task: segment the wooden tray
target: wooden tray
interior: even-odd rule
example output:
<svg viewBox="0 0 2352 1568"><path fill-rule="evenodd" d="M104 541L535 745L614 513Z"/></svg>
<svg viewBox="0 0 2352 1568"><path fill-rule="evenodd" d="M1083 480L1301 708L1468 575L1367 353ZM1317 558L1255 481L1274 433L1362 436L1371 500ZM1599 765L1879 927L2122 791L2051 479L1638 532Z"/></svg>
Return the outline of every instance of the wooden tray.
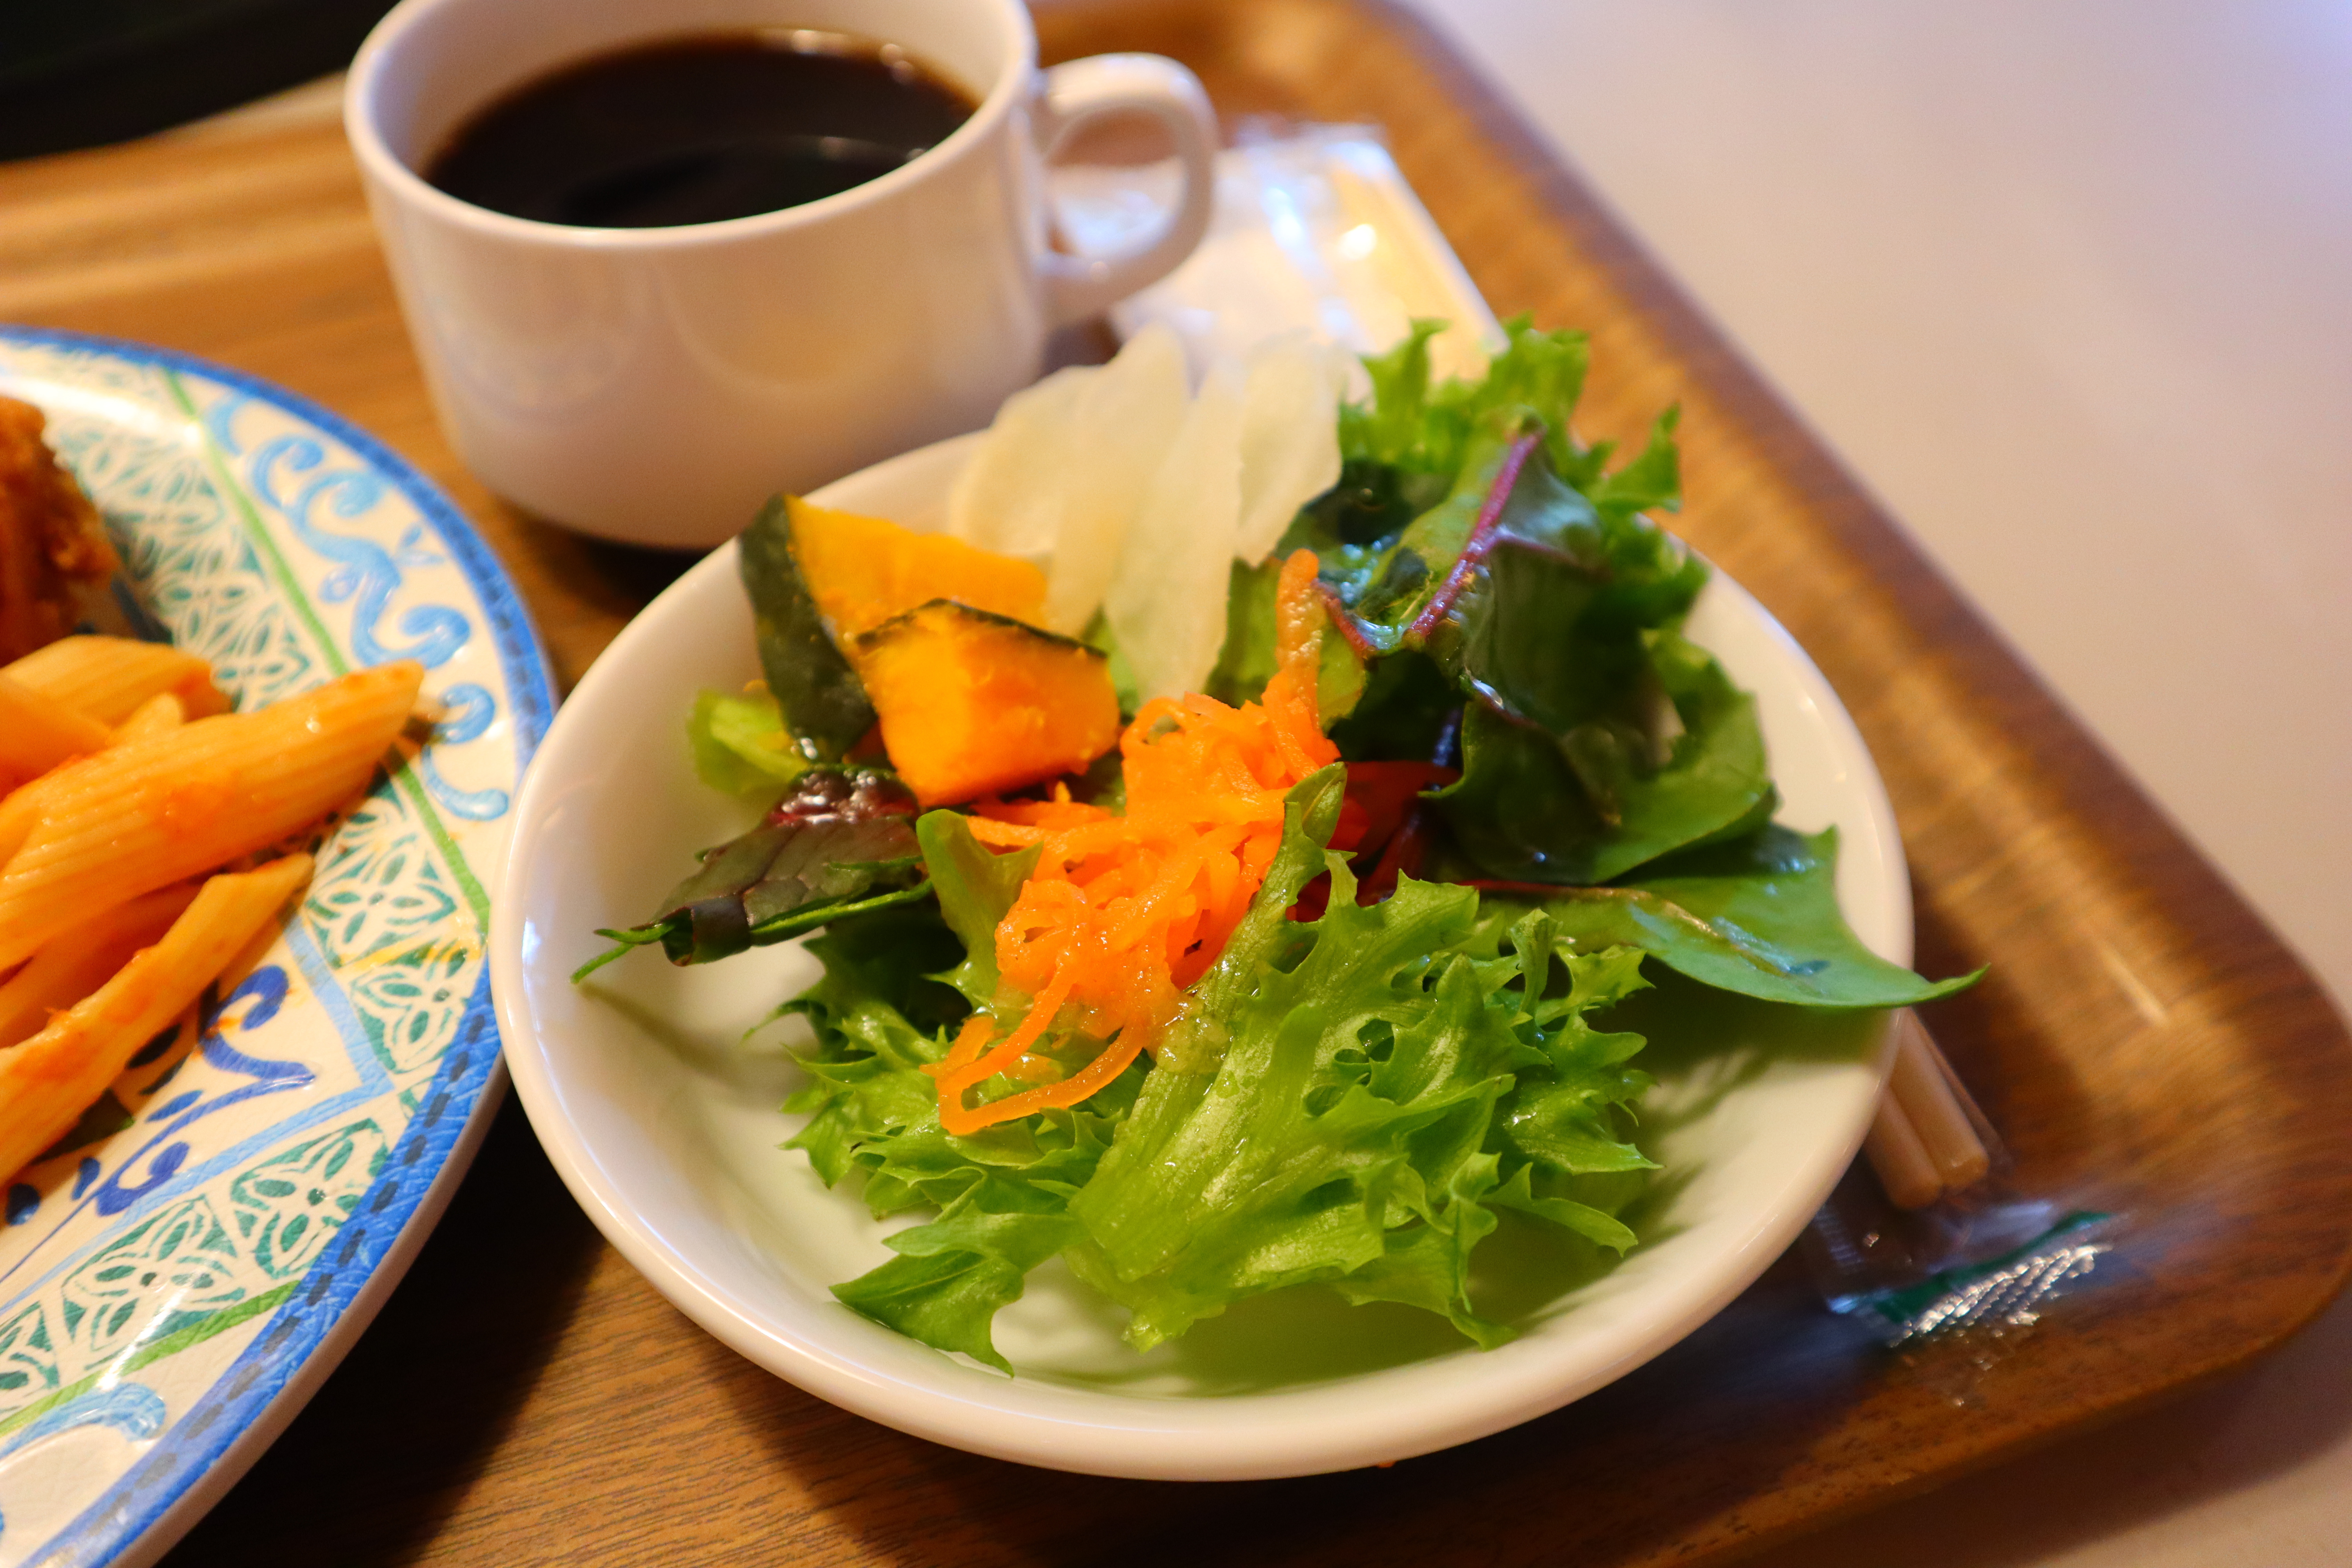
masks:
<svg viewBox="0 0 2352 1568"><path fill-rule="evenodd" d="M1048 56L1151 48L1192 63L1225 112L1375 121L1495 307L1595 331L1590 433L1632 437L1664 402L1682 401L1691 506L1680 526L1794 630L1843 692L1880 761L1907 835L1927 970L1995 966L1982 987L1936 1010L1935 1028L2011 1142L2022 1192L2124 1215L2117 1248L2091 1283L2001 1345L1893 1356L1822 1307L1786 1261L1686 1343L1594 1397L1508 1434L1391 1468L1294 1482L1190 1488L1065 1477L971 1458L853 1418L756 1370L672 1311L589 1227L510 1108L407 1283L309 1410L171 1562L519 1563L1028 1563L1127 1560L1633 1564L1711 1563L2227 1371L2292 1333L2336 1291L2352 1235L2352 1043L2308 976L1538 142L1410 14L1366 0L1087 0L1041 13ZM458 468L431 421L336 124L301 116L0 168L0 317L117 333L209 354L302 390L381 434L447 486L506 556L570 680L684 561L582 542L514 514Z"/></svg>

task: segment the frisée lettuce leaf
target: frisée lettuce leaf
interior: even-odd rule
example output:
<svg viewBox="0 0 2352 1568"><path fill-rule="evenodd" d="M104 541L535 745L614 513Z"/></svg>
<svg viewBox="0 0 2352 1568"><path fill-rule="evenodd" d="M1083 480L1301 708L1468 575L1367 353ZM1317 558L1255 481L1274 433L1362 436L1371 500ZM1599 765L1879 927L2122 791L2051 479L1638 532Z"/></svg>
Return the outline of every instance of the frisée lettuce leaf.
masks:
<svg viewBox="0 0 2352 1568"><path fill-rule="evenodd" d="M1240 968L1213 1070L1154 1069L1095 1176L1072 1202L1089 1237L1070 1257L1079 1277L1131 1310L1129 1342L1144 1349L1247 1297L1307 1281L1325 1281L1351 1301L1394 1300L1439 1313L1482 1347L1502 1342L1511 1331L1480 1315L1467 1292L1471 1252L1495 1227L1496 1207L1514 1207L1620 1251L1635 1237L1601 1206L1581 1200L1576 1178L1650 1166L1626 1139L1621 1111L1650 1081L1625 1064L1642 1039L1594 1030L1583 1016L1642 987L1638 952L1566 958L1567 989L1556 989L1549 918L1538 911L1519 923L1502 950L1481 956L1475 889L1405 879L1386 901L1358 907L1343 858L1330 857L1334 890L1327 913L1291 940L1305 952Z"/></svg>
<svg viewBox="0 0 2352 1568"><path fill-rule="evenodd" d="M962 1138L940 1127L936 1084L921 1068L942 1058L954 1026L996 985L992 948L984 938L1009 907L1035 851L997 857L973 840L960 816L938 811L917 825L938 900L837 920L807 945L824 965L824 978L777 1013L806 1017L816 1046L800 1059L810 1081L783 1108L809 1119L785 1147L803 1151L828 1186L854 1178L875 1217L932 1207L938 1217L887 1238L897 1257L835 1290L839 1299L866 1316L941 1350L960 1352L1009 1373L989 1333L994 1312L1021 1296L1027 1273L1081 1237L1066 1200L1088 1178L1144 1075L1138 1065L1079 1108L1045 1112Z"/></svg>
<svg viewBox="0 0 2352 1568"><path fill-rule="evenodd" d="M835 1291L853 1309L927 1343L1010 1371L990 1334L994 1313L1020 1297L1027 1272L1055 1254L1131 1314L1127 1338L1145 1349L1244 1298L1319 1280L1351 1301L1401 1301L1440 1314L1481 1346L1509 1337L1469 1300L1468 1258L1507 1207L1620 1251L1635 1238L1611 1213L1624 1184L1591 1181L1649 1168L1627 1138L1627 1109L1650 1081L1627 1064L1642 1039L1594 1029L1586 1016L1641 987L1638 951L1571 954L1545 910L1528 911L1505 932L1480 920L1476 890L1408 880L1383 904L1356 906L1343 858L1325 852L1342 792L1337 766L1304 781L1287 801L1285 838L1255 903L1145 1070L1139 1064L1079 1109L1045 1112L963 1138L941 1131L929 1076L982 975L980 942L1010 906L1020 879L949 813L931 814L919 828L939 902L838 921L812 943L825 977L784 1010L806 1016L817 1034L807 1086L786 1106L811 1118L793 1142L829 1184L858 1174L874 1214L935 1206L938 1217L887 1237L895 1258ZM1299 888L1328 869L1342 886L1320 921L1288 918Z"/></svg>

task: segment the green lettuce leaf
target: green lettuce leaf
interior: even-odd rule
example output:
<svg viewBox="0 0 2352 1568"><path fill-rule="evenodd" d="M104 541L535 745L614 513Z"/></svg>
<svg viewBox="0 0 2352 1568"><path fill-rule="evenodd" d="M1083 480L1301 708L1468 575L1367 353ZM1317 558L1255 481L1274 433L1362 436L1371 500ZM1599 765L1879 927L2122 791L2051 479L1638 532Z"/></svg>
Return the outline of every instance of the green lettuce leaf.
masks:
<svg viewBox="0 0 2352 1568"><path fill-rule="evenodd" d="M1659 721L1630 703L1592 713L1560 731L1502 716L1486 703L1466 709L1462 731L1463 777L1432 797L1460 847L1482 877L1574 885L1611 881L1675 850L1767 820L1777 802L1752 697L1736 688L1713 658L1670 629L1637 642L1638 668L1625 691L1650 694L1662 710L1670 704L1678 733L1664 741Z"/></svg>
<svg viewBox="0 0 2352 1568"><path fill-rule="evenodd" d="M1277 667L1276 581L1279 568L1279 552L1255 568L1237 560L1231 563L1227 608L1228 626L1219 659L1204 687L1205 694L1234 706L1257 698Z"/></svg>
<svg viewBox="0 0 2352 1568"><path fill-rule="evenodd" d="M1534 332L1521 321L1486 376L1475 383L1429 384L1425 331L1370 363L1374 398L1350 414L1344 441L1354 461L1448 482L1445 497L1390 532L1335 538L1336 520L1310 506L1294 533L1321 533L1325 584L1370 666L1361 701L1333 738L1354 759L1431 758L1458 733L1463 777L1436 801L1470 866L1487 878L1578 884L1605 881L1671 852L1769 818L1773 797L1754 706L1679 629L1708 574L1705 565L1641 513L1678 503L1679 470L1672 408L1660 418L1643 452L1611 473L1605 448L1580 447L1568 425L1584 378L1588 347L1578 336ZM1364 506L1349 515L1393 521L1394 510Z"/></svg>
<svg viewBox="0 0 2352 1568"><path fill-rule="evenodd" d="M1580 1231L1622 1246L1632 1237L1556 1186L1559 1181L1641 1161L1612 1139L1574 1142L1580 1116L1610 1118L1647 1082L1622 1068L1620 1045L1595 1046L1578 1034L1582 1013L1640 984L1635 963L1587 963L1587 984L1553 995L1549 918L1539 914L1482 956L1476 891L1406 879L1385 902L1359 907L1344 858L1318 850L1329 829L1318 797L1295 797L1285 841L1254 909L1163 1043L1158 1062L1091 1182L1071 1200L1088 1238L1068 1254L1080 1277L1130 1309L1129 1341L1143 1349L1244 1298L1305 1281L1328 1281L1351 1299L1406 1301L1443 1314L1480 1344L1496 1343L1508 1331L1478 1317L1466 1297L1469 1250L1495 1226L1486 1197L1499 1186L1538 1218L1574 1213ZM1328 911L1312 924L1284 918L1299 885L1319 868L1334 879ZM1523 1104L1532 1119L1525 1145L1507 1130Z"/></svg>
<svg viewBox="0 0 2352 1568"><path fill-rule="evenodd" d="M1232 564L1228 601L1228 629L1217 664L1203 688L1204 693L1234 707L1259 699L1278 664L1277 587L1282 552L1254 568L1236 561ZM1348 640L1335 632L1327 632L1320 644L1318 689L1318 711L1326 726L1349 715L1365 690L1365 667Z"/></svg>
<svg viewBox="0 0 2352 1568"><path fill-rule="evenodd" d="M818 1042L814 1051L800 1059L813 1080L786 1102L787 1110L811 1115L811 1121L785 1146L810 1149L819 1174L830 1184L848 1173L847 1158L860 1141L935 1121L931 1080L919 1069L946 1054L941 1037L968 1016L969 1005L937 975L961 958L961 947L934 905L916 904L843 918L809 941L807 949L823 965L822 979L776 1010L775 1017L804 1016Z"/></svg>
<svg viewBox="0 0 2352 1568"><path fill-rule="evenodd" d="M1507 346L1478 380L1431 383L1427 342L1444 323L1423 320L1392 351L1364 360L1373 390L1368 404L1341 405L1342 474L1335 489L1304 509L1280 549L1314 548L1333 595L1354 614L1360 647L1389 653L1446 580L1517 440L1539 437L1551 471L1578 489L1598 486L1609 447L1583 447L1573 437L1572 417L1589 363L1589 344L1581 332L1537 332L1523 316L1506 324ZM1646 453L1622 487L1628 494L1656 489L1658 459ZM1671 474L1671 441L1664 457Z"/></svg>
<svg viewBox="0 0 2352 1568"><path fill-rule="evenodd" d="M1647 1076L1622 1065L1643 1043L1639 1035L1595 1031L1583 1017L1641 989L1638 952L1620 950L1580 958L1559 952L1546 916L1522 917L1510 934L1523 982L1535 976L1536 1000L1522 999L1517 1032L1538 1041L1548 1063L1538 1066L1522 1052L1513 1081L1501 1094L1482 1149L1453 1162L1443 1195L1433 1194L1420 1161L1402 1169L1399 1184L1405 1212L1420 1222L1388 1231L1381 1258L1329 1282L1350 1302L1389 1300L1439 1313L1485 1349L1511 1336L1473 1310L1466 1293L1471 1248L1496 1227L1495 1210L1514 1209L1622 1253L1638 1239L1611 1211L1639 1188L1608 1177L1641 1174L1655 1165L1623 1138L1626 1106L1652 1086ZM1555 955L1563 961L1569 985L1545 987Z"/></svg>
<svg viewBox="0 0 2352 1568"><path fill-rule="evenodd" d="M1526 315L1505 323L1506 349L1491 360L1485 377L1433 384L1427 342L1446 326L1442 321L1415 321L1407 338L1386 353L1364 360L1373 390L1369 405L1343 405L1340 429L1344 478L1348 460L1381 465L1403 474L1434 476L1450 487L1463 470L1476 432L1502 410L1526 410L1544 422L1554 468L1580 481L1596 474L1608 447L1586 451L1572 437L1572 418L1590 365L1590 340L1581 331L1536 331Z"/></svg>
<svg viewBox="0 0 2352 1568"><path fill-rule="evenodd" d="M786 1105L811 1119L786 1146L803 1150L829 1185L858 1173L866 1205L878 1215L936 1206L938 1217L886 1238L898 1257L835 1290L846 1305L913 1338L1010 1372L990 1336L993 1313L1021 1296L1027 1273L1082 1237L1066 1207L1069 1194L1087 1180L1133 1093L1139 1068L1080 1107L958 1138L939 1127L935 1082L921 1068L943 1057L950 1033L973 1004L992 999L996 987L993 932L1037 858L1036 848L1000 855L979 843L960 814L935 810L915 824L937 904L837 922L809 945L824 965L824 979L783 1009L810 1017L819 1047L802 1061L813 1082Z"/></svg>
<svg viewBox="0 0 2352 1568"><path fill-rule="evenodd" d="M1458 663L1470 687L1503 710L1563 730L1586 712L1603 710L1639 668L1641 634L1680 623L1708 580L1708 568L1670 535L1638 516L1603 508L1563 481L1538 452L1521 467L1485 542L1479 570L1464 576L1446 627L1428 638Z"/></svg>
<svg viewBox="0 0 2352 1568"><path fill-rule="evenodd" d="M1707 578L1706 567L1660 530L1620 505L1601 506L1559 479L1544 451L1502 443L1500 432L1475 447L1463 487L1409 527L1355 591L1353 631L1376 654L1358 710L1332 731L1347 754L1360 759L1429 755L1462 697L1463 779L1437 797L1439 812L1477 872L1493 878L1579 884L1605 881L1675 850L1769 814L1773 793L1754 703L1678 628ZM1624 492L1654 498L1656 475Z"/></svg>
<svg viewBox="0 0 2352 1568"><path fill-rule="evenodd" d="M1452 488L1437 504L1417 515L1398 533L1361 546L1341 546L1318 552L1323 584L1348 616L1350 640L1369 656L1388 655L1407 645L1409 630L1449 583L1449 577L1499 487L1514 489L1528 458L1521 445L1539 426L1522 410L1502 412L1466 434L1460 468Z"/></svg>
<svg viewBox="0 0 2352 1568"><path fill-rule="evenodd" d="M950 813L931 813L918 826L942 893L938 905L840 922L809 944L826 970L823 980L783 1009L810 1017L819 1045L803 1062L813 1081L786 1105L811 1119L787 1147L803 1148L828 1185L863 1172L865 1199L877 1215L937 1205L940 1218L889 1238L898 1257L835 1290L846 1304L924 1342L1008 1370L989 1332L994 1312L1018 1297L1028 1270L1083 1238L1067 1200L1087 1184L1149 1075L1140 1062L1082 1106L999 1124L969 1138L947 1134L938 1124L935 1083L920 1068L946 1055L949 1022L926 1031L910 1019L929 984L961 1004L958 984L992 991L992 930L1019 886L1013 858L979 858L990 854ZM1260 952L1284 938L1284 909L1319 860L1318 840L1303 837L1276 863L1290 894L1269 910L1255 905L1244 926ZM1322 837L1337 818L1341 772L1334 766L1294 793L1293 821L1311 814Z"/></svg>
<svg viewBox="0 0 2352 1568"><path fill-rule="evenodd" d="M937 809L919 818L915 832L946 923L964 948L962 962L946 977L973 1007L986 1007L993 1001L999 983L994 932L1041 856L1039 845L1011 853L998 853L981 844L971 833L967 816L956 812Z"/></svg>
<svg viewBox="0 0 2352 1568"><path fill-rule="evenodd" d="M1020 1299L1027 1273L1079 1238L1083 1228L1067 1214L1065 1194L1052 1187L983 1173L948 1203L938 1219L887 1237L886 1244L901 1256L834 1289L836 1298L870 1319L938 1349L962 1352L1010 1374L1012 1366L994 1346L990 1325L996 1311Z"/></svg>
<svg viewBox="0 0 2352 1568"><path fill-rule="evenodd" d="M854 1310L925 1342L1007 1370L990 1327L1037 1265L1056 1255L1133 1313L1128 1337L1146 1347L1245 1297L1300 1281L1327 1280L1350 1301L1402 1301L1439 1314L1482 1346L1509 1337L1469 1300L1470 1254L1508 1207L1620 1250L1634 1239L1611 1212L1648 1163L1625 1140L1625 1110L1649 1081L1626 1063L1641 1038L1595 1030L1585 1017L1640 988L1639 952L1572 953L1549 912L1521 910L1508 929L1482 916L1475 889L1408 880L1382 905L1357 907L1343 859L1324 852L1344 783L1336 765L1300 784L1286 804L1286 836L1250 911L1156 1052L1088 1102L956 1137L942 1131L929 1075L974 997L992 994L992 934L1033 857L994 855L952 813L929 813L917 826L937 901L837 921L810 944L825 975L782 1010L809 1018L818 1044L803 1059L811 1081L786 1106L810 1118L793 1142L829 1184L856 1178L877 1216L929 1207L937 1217L888 1237L893 1258L835 1291ZM1309 925L1287 918L1299 888L1328 869L1339 883L1329 913Z"/></svg>
<svg viewBox="0 0 2352 1568"><path fill-rule="evenodd" d="M1982 972L1932 983L1871 952L1847 927L1835 895L1836 830L1807 837L1778 826L1768 826L1730 842L1684 851L1621 886L1561 890L1540 898L1562 938L1585 950L1622 945L1642 949L1686 976L1719 989L1769 1001L1813 1007L1896 1007L1916 1005L1968 988ZM1489 890L1490 921L1502 921L1532 902L1534 889L1507 893Z"/></svg>
<svg viewBox="0 0 2352 1568"><path fill-rule="evenodd" d="M1525 466L1477 561L1429 645L1433 655L1475 700L1463 719L1464 778L1437 797L1440 812L1472 860L1487 877L1570 883L1601 882L1769 812L1774 795L1753 700L1678 629L1707 577L1706 565L1643 518L1592 501L1560 480L1539 454Z"/></svg>
<svg viewBox="0 0 2352 1568"><path fill-rule="evenodd" d="M775 698L764 690L739 695L707 689L698 693L688 724L688 742L698 778L708 786L733 795L770 794L795 781L813 765L784 725Z"/></svg>
<svg viewBox="0 0 2352 1568"><path fill-rule="evenodd" d="M988 1331L994 1312L1019 1297L1025 1274L1078 1237L1066 1214L1067 1196L1087 1180L1135 1095L1140 1069L1132 1070L1078 1109L1045 1113L964 1138L939 1127L935 1082L921 1068L940 1059L970 1005L947 980L966 951L939 904L926 903L835 921L808 946L824 965L823 979L778 1011L807 1016L817 1043L800 1061L810 1080L783 1108L809 1119L785 1147L803 1151L828 1186L854 1180L876 1217L933 1207L939 1217L887 1238L897 1258L835 1289L837 1297L864 1314L935 1347L962 1352L1009 1373ZM943 889L943 904L967 897Z"/></svg>
<svg viewBox="0 0 2352 1568"><path fill-rule="evenodd" d="M1591 464L1591 479L1583 487L1599 512L1605 518L1622 520L1651 510L1679 510L1681 495L1678 451L1674 436L1679 418L1679 407L1671 405L1656 419L1643 452L1611 474L1601 474L1598 463Z"/></svg>
<svg viewBox="0 0 2352 1568"><path fill-rule="evenodd" d="M1448 735L1457 733L1465 696L1456 680L1423 651L1409 648L1370 661L1362 691L1352 710L1328 725L1329 737L1349 761L1431 761L1445 744Z"/></svg>
<svg viewBox="0 0 2352 1568"><path fill-rule="evenodd" d="M1278 546L1277 555L1304 546L1325 555L1349 548L1378 545L1400 533L1416 516L1440 502L1453 486L1452 470L1442 473L1409 471L1374 457L1360 454L1344 458L1339 478L1331 489L1307 503ZM1342 413L1343 423L1352 410L1351 405Z"/></svg>
<svg viewBox="0 0 2352 1568"><path fill-rule="evenodd" d="M1097 610L1077 639L1105 655L1107 670L1111 679L1121 715L1125 718L1131 717L1141 704L1139 687L1132 667L1126 656L1106 614Z"/></svg>

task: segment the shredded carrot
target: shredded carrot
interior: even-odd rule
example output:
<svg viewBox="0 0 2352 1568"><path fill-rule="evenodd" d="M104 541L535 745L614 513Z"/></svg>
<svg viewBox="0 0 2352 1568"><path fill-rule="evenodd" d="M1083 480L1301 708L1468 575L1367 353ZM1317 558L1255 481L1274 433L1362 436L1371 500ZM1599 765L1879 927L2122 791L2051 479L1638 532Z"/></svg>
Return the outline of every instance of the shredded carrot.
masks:
<svg viewBox="0 0 2352 1568"><path fill-rule="evenodd" d="M968 823L975 838L981 843L993 847L1017 849L1043 842L1047 835L1045 829L973 815Z"/></svg>
<svg viewBox="0 0 2352 1568"><path fill-rule="evenodd" d="M1284 562L1277 585L1277 669L1259 701L1234 708L1197 694L1147 702L1120 739L1128 801L1124 816L1069 798L1066 787L1045 802L983 802L971 808L971 830L982 842L1002 847L1040 847L1039 862L995 932L1001 985L994 1014L974 1015L943 1061L932 1065L943 1129L960 1136L1048 1108L1076 1105L1098 1091L1157 1041L1186 989L1213 965L1247 910L1280 843L1286 791L1339 755L1319 727L1316 689L1324 616L1313 553L1301 550ZM1042 1068L1029 1050L1066 1011L1069 1028L1111 1043L1076 1073L973 1107L966 1093L1001 1073L1031 1079ZM1020 1023L1000 1043L989 1046L998 1020L1019 1012Z"/></svg>
<svg viewBox="0 0 2352 1568"><path fill-rule="evenodd" d="M1072 979L1066 973L1049 983L1018 1028L1002 1043L989 1048L969 1062L950 1068L942 1062L935 1074L943 1100L950 1096L960 1102L963 1091L998 1074L1013 1070L1021 1062L1029 1046L1034 1042L1068 997Z"/></svg>

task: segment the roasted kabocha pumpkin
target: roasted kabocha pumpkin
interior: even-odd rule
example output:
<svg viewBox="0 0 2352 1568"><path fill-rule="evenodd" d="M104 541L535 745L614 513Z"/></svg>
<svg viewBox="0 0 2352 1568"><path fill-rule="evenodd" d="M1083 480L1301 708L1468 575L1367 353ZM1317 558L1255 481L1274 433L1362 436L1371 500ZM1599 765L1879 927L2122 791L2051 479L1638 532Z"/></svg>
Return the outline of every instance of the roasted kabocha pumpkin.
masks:
<svg viewBox="0 0 2352 1568"><path fill-rule="evenodd" d="M873 626L851 643L851 656L877 712L891 763L924 806L966 801L1081 771L1116 744L1120 726L1119 707L1105 654L1084 644L962 603L937 599Z"/></svg>
<svg viewBox="0 0 2352 1568"><path fill-rule="evenodd" d="M853 638L892 617L934 600L946 599L1018 620L1033 621L1041 614L1045 589L1045 574L1030 563L989 552L946 535L920 533L884 520L814 506L798 497L788 500L792 552L801 576L836 641L846 650Z"/></svg>

